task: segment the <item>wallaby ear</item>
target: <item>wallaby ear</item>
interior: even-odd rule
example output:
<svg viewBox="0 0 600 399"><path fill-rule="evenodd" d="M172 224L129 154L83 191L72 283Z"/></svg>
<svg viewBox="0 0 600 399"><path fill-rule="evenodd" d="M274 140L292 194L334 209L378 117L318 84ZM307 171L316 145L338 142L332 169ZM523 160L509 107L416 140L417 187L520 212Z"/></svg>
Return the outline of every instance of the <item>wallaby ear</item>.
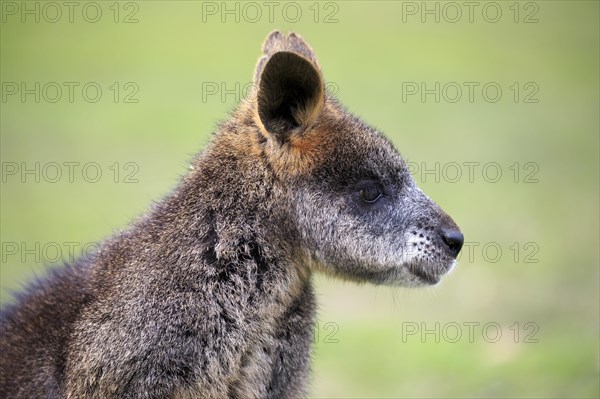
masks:
<svg viewBox="0 0 600 399"><path fill-rule="evenodd" d="M321 112L324 105L324 88L322 76L317 66L304 56L290 51L280 51L271 55L262 68L258 87L257 100L258 115L265 130L276 137L280 142L284 142L292 130L299 128L304 129L310 126Z"/></svg>
<svg viewBox="0 0 600 399"><path fill-rule="evenodd" d="M320 70L318 61L314 52L308 43L300 36L292 32L286 35L277 30L270 33L266 38L263 44L262 49L263 54L259 60L255 69L254 78L254 82L259 82L265 64L272 54L281 51L289 51L300 55L311 61L316 68Z"/></svg>

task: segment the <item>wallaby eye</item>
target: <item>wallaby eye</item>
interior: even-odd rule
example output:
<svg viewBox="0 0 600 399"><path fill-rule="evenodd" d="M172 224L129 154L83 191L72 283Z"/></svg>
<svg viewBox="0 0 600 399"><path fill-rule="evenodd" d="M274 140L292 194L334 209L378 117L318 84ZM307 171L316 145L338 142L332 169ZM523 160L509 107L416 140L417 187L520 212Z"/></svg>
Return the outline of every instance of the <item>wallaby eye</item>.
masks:
<svg viewBox="0 0 600 399"><path fill-rule="evenodd" d="M360 199L367 203L373 203L377 201L382 195L382 193L379 187L375 185L371 185L361 189L359 192Z"/></svg>

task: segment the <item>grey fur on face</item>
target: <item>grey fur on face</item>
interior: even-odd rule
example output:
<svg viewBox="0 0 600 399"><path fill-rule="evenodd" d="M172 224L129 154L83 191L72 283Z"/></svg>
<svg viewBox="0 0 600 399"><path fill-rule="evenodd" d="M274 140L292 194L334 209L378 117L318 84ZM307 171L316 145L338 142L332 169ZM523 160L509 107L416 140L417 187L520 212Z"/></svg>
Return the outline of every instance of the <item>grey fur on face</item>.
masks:
<svg viewBox="0 0 600 399"><path fill-rule="evenodd" d="M293 398L306 395L316 305L312 287L312 272L319 271L359 282L412 286L435 284L452 268L463 241L461 231L445 213L417 187L399 153L383 135L345 110L335 99L325 93L321 69L312 49L299 35L274 32L267 37L255 71L256 89L220 127L209 144L193 161L190 170L176 189L123 231L105 240L97 254L52 271L46 278L30 285L0 316L0 397L13 398Z"/></svg>
<svg viewBox="0 0 600 399"><path fill-rule="evenodd" d="M316 267L334 275L352 280L394 285L415 286L437 283L443 274L449 271L455 263L455 255L448 253L444 242L437 231L441 225L457 229L449 217L428 197L417 186L401 157L385 137L356 119L352 119L339 125L343 129L347 129L343 137L344 144L332 149L330 159L336 160L323 166L323 170L307 178L305 183L294 185L296 215L303 239L313 255L312 259ZM361 187L377 185L382 192L382 197L374 204L366 204L358 197Z"/></svg>

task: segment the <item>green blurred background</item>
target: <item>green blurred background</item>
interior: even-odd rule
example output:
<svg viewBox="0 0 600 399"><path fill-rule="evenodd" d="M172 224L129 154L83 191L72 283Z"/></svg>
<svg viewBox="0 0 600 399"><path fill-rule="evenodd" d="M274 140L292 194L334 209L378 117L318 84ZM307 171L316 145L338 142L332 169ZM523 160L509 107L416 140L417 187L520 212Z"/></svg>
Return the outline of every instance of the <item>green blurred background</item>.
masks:
<svg viewBox="0 0 600 399"><path fill-rule="evenodd" d="M461 3L373 1L266 3L172 1L75 3L71 16L65 3L3 2L0 28L2 99L1 104L1 301L8 302L11 292L58 258L77 256L83 247L120 229L175 185L193 154L204 146L218 121L225 119L250 81L264 35L275 28L299 32L314 46L330 88L347 107L387 134L411 164L421 187L459 223L468 242L456 270L436 288L414 290L356 285L316 277L320 309L313 366L312 397L599 397L599 5L598 1L475 2L472 7ZM408 89L434 88L439 81L439 94L409 95ZM503 93L493 103L497 86ZM476 85L470 99L467 85ZM98 86L103 92L94 103ZM21 97L23 88L34 91ZM72 179L67 162L73 162ZM23 168L35 171L22 176Z"/></svg>

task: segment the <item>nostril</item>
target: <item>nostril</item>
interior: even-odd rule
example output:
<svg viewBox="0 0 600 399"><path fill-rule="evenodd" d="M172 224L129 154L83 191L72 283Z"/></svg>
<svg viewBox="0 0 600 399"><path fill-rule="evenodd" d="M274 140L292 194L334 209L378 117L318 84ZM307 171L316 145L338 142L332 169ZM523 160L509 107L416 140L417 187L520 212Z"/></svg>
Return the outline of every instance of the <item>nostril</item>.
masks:
<svg viewBox="0 0 600 399"><path fill-rule="evenodd" d="M441 228L440 233L442 240L447 246L447 251L451 256L456 257L460 251L463 245L464 241L464 236L459 230L455 229Z"/></svg>

